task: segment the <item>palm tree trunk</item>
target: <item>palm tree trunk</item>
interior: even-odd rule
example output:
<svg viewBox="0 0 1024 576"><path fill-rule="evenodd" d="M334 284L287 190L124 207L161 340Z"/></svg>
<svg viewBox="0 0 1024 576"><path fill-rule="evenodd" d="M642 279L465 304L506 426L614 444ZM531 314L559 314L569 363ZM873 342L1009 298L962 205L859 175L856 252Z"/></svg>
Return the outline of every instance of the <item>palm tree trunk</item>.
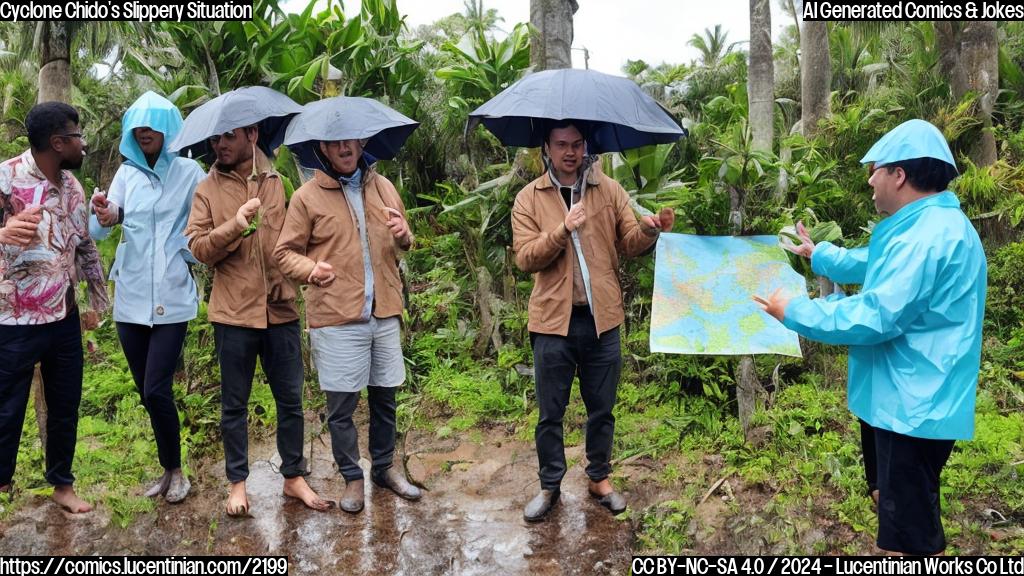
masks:
<svg viewBox="0 0 1024 576"><path fill-rule="evenodd" d="M994 163L997 158L995 138L991 131L993 109L998 93L998 45L996 23L991 21L965 22L943 22L935 22L936 36L940 56L939 65L943 77L948 79L952 96L959 101L969 92L978 93L978 117L985 129L980 138L974 142L968 153L977 166L986 166Z"/></svg>
<svg viewBox="0 0 1024 576"><path fill-rule="evenodd" d="M39 23L42 27L40 39L40 66L38 80L38 102L56 101L70 102L71 92L70 35L67 22L61 21Z"/></svg>
<svg viewBox="0 0 1024 576"><path fill-rule="evenodd" d="M749 118L753 141L751 146L755 150L771 152L773 139L774 83L774 71L771 36L770 0L750 0L750 40L748 86Z"/></svg>
<svg viewBox="0 0 1024 576"><path fill-rule="evenodd" d="M978 94L978 117L984 128L980 138L974 142L969 152L972 161L979 166L989 166L997 160L997 149L994 135L991 129L994 106L998 95L999 80L997 30L995 21L966 22L961 35L961 56L969 90Z"/></svg>
<svg viewBox="0 0 1024 576"><path fill-rule="evenodd" d="M66 21L40 22L40 67L38 77L38 103L51 101L70 102L71 96L70 35ZM48 414L41 375L37 365L34 372L32 388L34 399L34 406L41 444L45 450L47 442L47 424Z"/></svg>
<svg viewBox="0 0 1024 576"><path fill-rule="evenodd" d="M801 90L802 128L804 136L811 137L817 132L818 122L829 114L830 109L831 69L827 23L822 21L804 21L800 34L801 46Z"/></svg>
<svg viewBox="0 0 1024 576"><path fill-rule="evenodd" d="M573 38L573 15L578 9L578 0L530 0L530 21L536 32L531 41L530 58L534 71L553 69L572 68L571 49Z"/></svg>

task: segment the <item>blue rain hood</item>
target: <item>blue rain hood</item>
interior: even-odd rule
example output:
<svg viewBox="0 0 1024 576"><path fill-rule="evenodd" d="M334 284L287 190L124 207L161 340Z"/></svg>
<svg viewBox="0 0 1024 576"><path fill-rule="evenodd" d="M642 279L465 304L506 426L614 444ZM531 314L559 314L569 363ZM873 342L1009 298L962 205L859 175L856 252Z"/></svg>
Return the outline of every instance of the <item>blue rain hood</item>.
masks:
<svg viewBox="0 0 1024 576"><path fill-rule="evenodd" d="M168 151L169 144L180 131L183 123L182 115L175 105L165 98L151 91L147 91L134 102L122 116L122 135L119 150L129 163L141 170L154 175L162 181L166 179L167 173L171 163L178 154ZM154 166L150 167L144 154L135 139L132 130L140 127L148 127L163 134L163 149L158 160Z"/></svg>
<svg viewBox="0 0 1024 576"><path fill-rule="evenodd" d="M927 121L919 119L914 119L903 123L887 133L874 144L860 161L862 164L873 163L877 166L882 166L900 161L921 158L933 158L948 163L956 170L956 164L945 138L939 129Z"/></svg>

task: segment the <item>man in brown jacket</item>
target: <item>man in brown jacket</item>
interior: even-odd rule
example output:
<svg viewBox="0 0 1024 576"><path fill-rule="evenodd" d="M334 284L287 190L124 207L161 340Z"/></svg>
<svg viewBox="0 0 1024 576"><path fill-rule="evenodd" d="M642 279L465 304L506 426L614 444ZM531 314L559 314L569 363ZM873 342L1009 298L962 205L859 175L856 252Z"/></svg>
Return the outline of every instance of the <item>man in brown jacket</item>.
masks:
<svg viewBox="0 0 1024 576"><path fill-rule="evenodd" d="M408 500L419 500L421 491L407 482L404 473L392 467L396 432L396 390L405 380L405 368L400 343L400 318L403 308L398 260L413 240L402 202L393 184L367 163L361 140L320 142L318 157L323 168L293 195L286 222L274 253L284 273L293 280L311 285L306 294L306 312L320 384L327 397L329 427L334 457L347 486L339 504L347 512L358 513L364 506L364 475L359 463L358 437L352 418L362 390L366 387L370 412L369 449L372 462L371 475L373 482Z"/></svg>
<svg viewBox="0 0 1024 576"><path fill-rule="evenodd" d="M542 520L558 500L561 481L566 471L562 423L574 376L579 376L581 395L587 409L586 448L590 494L615 514L624 511L627 503L608 481L614 426L613 410L622 363L619 328L625 317L618 274L620 252L632 258L652 249L661 231L671 230L675 214L667 207L659 215L645 216L638 222L630 207L628 194L618 183L601 173L594 157L587 157L583 121L553 121L543 148L549 170L518 192L512 212L513 242L517 267L534 274L535 283L529 304L529 327L534 355L536 393L540 413L535 432L541 492L525 506L524 517L529 522Z"/></svg>
<svg viewBox="0 0 1024 576"><path fill-rule="evenodd" d="M265 154L255 146L259 128L249 125L209 139L217 160L196 190L186 233L193 256L214 270L213 286L207 315L214 327L216 351L221 370L222 422L226 474L232 485L226 505L228 515L246 515L249 507L245 484L248 475L247 430L248 403L258 355L275 399L278 424L277 437L285 495L300 499L311 509L326 510L331 504L319 498L303 478L309 468L303 455L304 433L302 394L304 379L295 288L282 275L272 254L285 219L285 189Z"/></svg>

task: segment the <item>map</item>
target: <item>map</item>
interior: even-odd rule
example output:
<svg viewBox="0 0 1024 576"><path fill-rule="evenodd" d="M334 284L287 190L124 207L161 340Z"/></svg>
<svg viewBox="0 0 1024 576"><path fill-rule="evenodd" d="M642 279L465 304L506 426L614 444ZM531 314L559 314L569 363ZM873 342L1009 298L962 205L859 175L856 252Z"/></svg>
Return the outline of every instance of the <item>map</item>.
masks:
<svg viewBox="0 0 1024 576"><path fill-rule="evenodd" d="M657 244L650 341L651 352L717 355L774 354L801 357L798 336L759 308L750 297L755 294L767 297L780 287L790 298L807 294L805 278L792 269L776 236L703 236L663 233Z"/></svg>

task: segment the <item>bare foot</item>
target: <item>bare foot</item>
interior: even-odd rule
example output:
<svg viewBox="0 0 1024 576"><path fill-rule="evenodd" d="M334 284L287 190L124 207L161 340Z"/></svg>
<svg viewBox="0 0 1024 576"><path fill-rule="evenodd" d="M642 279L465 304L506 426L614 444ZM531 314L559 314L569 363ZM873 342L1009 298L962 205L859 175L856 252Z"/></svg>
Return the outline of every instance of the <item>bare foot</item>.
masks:
<svg viewBox="0 0 1024 576"><path fill-rule="evenodd" d="M320 498L312 488L308 484L302 476L285 479L283 491L286 496L301 500L308 507L314 510L320 511L324 511L333 507L334 503Z"/></svg>
<svg viewBox="0 0 1024 576"><path fill-rule="evenodd" d="M165 471L161 478L154 483L150 488L145 491L143 495L146 497L155 497L164 495L167 491L171 476L170 471Z"/></svg>
<svg viewBox="0 0 1024 576"><path fill-rule="evenodd" d="M604 496L613 492L614 489L609 480L606 478L596 483L592 481L589 482L589 491L593 494L600 496Z"/></svg>
<svg viewBox="0 0 1024 576"><path fill-rule="evenodd" d="M64 486L58 486L54 488L52 499L67 511L73 514L84 513L93 510L92 506L77 496L71 484Z"/></svg>
<svg viewBox="0 0 1024 576"><path fill-rule="evenodd" d="M226 505L226 511L229 516L237 517L249 515L249 504L245 488L245 482L241 481L232 484L230 490L229 496Z"/></svg>

